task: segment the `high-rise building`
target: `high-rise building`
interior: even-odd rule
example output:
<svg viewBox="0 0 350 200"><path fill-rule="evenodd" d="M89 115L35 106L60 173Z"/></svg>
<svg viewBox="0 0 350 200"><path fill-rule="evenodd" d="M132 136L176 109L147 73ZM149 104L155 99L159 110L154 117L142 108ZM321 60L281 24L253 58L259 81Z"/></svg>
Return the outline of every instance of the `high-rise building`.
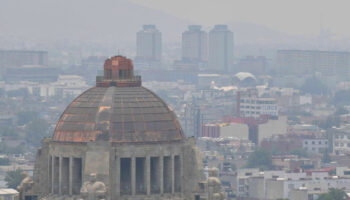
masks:
<svg viewBox="0 0 350 200"><path fill-rule="evenodd" d="M206 62L207 60L207 45L208 41L207 37L208 37L206 32L202 30L200 25L191 25L187 28L190 29L182 33L182 60L184 61L197 62Z"/></svg>
<svg viewBox="0 0 350 200"><path fill-rule="evenodd" d="M161 60L162 50L162 39L161 32L157 29L155 25L144 25L142 30L137 33L137 54L136 59L140 61L159 61Z"/></svg>
<svg viewBox="0 0 350 200"><path fill-rule="evenodd" d="M278 70L280 74L285 75L299 75L312 74L316 72L320 72L324 75L338 75L348 77L350 74L350 52L319 51L307 50L279 50L277 53L277 58Z"/></svg>
<svg viewBox="0 0 350 200"><path fill-rule="evenodd" d="M44 51L37 51L17 50L0 50L0 68L17 67L21 67L24 65L39 65L48 66L48 52Z"/></svg>
<svg viewBox="0 0 350 200"><path fill-rule="evenodd" d="M233 32L228 29L226 25L215 25L215 26L209 33L209 48L208 69L211 71L232 72L233 70L233 36Z"/></svg>

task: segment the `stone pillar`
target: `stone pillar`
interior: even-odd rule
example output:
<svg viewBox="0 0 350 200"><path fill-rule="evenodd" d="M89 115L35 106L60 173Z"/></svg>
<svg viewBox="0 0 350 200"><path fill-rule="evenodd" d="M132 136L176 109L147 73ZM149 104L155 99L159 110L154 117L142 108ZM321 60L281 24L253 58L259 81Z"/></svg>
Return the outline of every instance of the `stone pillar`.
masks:
<svg viewBox="0 0 350 200"><path fill-rule="evenodd" d="M62 162L63 164L62 160L63 160L61 155L59 158L59 192L58 192L61 196L62 194L62 176L63 172L62 169L63 171Z"/></svg>
<svg viewBox="0 0 350 200"><path fill-rule="evenodd" d="M145 175L144 173L145 177L146 193L148 195L150 195L151 184L151 180L150 176L151 178L150 162L150 156L146 156L145 165Z"/></svg>
<svg viewBox="0 0 350 200"><path fill-rule="evenodd" d="M55 177L55 164L54 160L55 162L55 157L53 156L51 156L51 164L52 162L51 168L52 166L51 173L52 173L51 176L52 177L51 182L52 180L51 185L51 193L54 194Z"/></svg>
<svg viewBox="0 0 350 200"><path fill-rule="evenodd" d="M174 182L175 176L175 166L174 168L175 163L174 159L174 155L171 155L170 158L170 172L171 178L170 176L171 180L171 193L174 193L175 192L174 187L175 180Z"/></svg>
<svg viewBox="0 0 350 200"><path fill-rule="evenodd" d="M159 169L159 171L160 175L159 173L160 177L159 175L160 179L160 194L163 194L164 184L163 185L164 179L163 177L164 173L163 175L164 165L163 156L160 156L159 159L159 166L160 164Z"/></svg>
<svg viewBox="0 0 350 200"><path fill-rule="evenodd" d="M120 157L118 156L116 156L115 161L116 165L115 172L116 176L115 179L116 183L115 190L115 194L117 197L120 196L120 186L121 188L120 181L120 172L121 168Z"/></svg>
<svg viewBox="0 0 350 200"><path fill-rule="evenodd" d="M133 155L133 157L131 157L131 190L132 188L131 192L133 196L134 195L136 194L136 159Z"/></svg>
<svg viewBox="0 0 350 200"><path fill-rule="evenodd" d="M69 195L73 195L73 157L69 157Z"/></svg>

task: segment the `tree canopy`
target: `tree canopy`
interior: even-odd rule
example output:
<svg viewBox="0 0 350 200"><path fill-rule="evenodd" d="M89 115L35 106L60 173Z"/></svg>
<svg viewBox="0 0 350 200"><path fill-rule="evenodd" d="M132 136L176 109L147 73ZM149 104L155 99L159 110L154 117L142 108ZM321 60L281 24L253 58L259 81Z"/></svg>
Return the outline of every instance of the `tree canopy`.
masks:
<svg viewBox="0 0 350 200"><path fill-rule="evenodd" d="M49 123L42 119L35 119L26 125L25 131L26 133L26 141L35 146L39 146L42 139L43 138L49 136Z"/></svg>
<svg viewBox="0 0 350 200"><path fill-rule="evenodd" d="M38 113L34 111L23 111L18 113L17 114L17 121L18 125L24 125L37 118L38 118Z"/></svg>
<svg viewBox="0 0 350 200"><path fill-rule="evenodd" d="M336 105L349 105L350 99L350 90L341 90L336 92L333 99L333 103Z"/></svg>
<svg viewBox="0 0 350 200"><path fill-rule="evenodd" d="M306 93L320 95L324 95L328 93L328 89L326 85L322 83L319 79L314 76L309 78L305 80L305 82L301 87L300 89L304 92Z"/></svg>
<svg viewBox="0 0 350 200"><path fill-rule="evenodd" d="M5 180L7 183L7 187L10 188L17 189L17 186L20 184L24 177L22 173L24 171L21 169L17 169L15 170L6 172L6 175Z"/></svg>
<svg viewBox="0 0 350 200"><path fill-rule="evenodd" d="M295 155L296 155L300 158L309 158L309 156L305 149L301 148L302 149L296 149L291 151L290 154Z"/></svg>
<svg viewBox="0 0 350 200"><path fill-rule="evenodd" d="M331 188L328 193L321 194L317 200L345 200L346 198L346 194L343 190L332 188Z"/></svg>
<svg viewBox="0 0 350 200"><path fill-rule="evenodd" d="M343 106L341 106L337 108L334 114L337 115L349 114L349 111Z"/></svg>
<svg viewBox="0 0 350 200"><path fill-rule="evenodd" d="M249 168L258 168L262 170L265 170L272 169L272 161L271 154L267 151L263 149L258 149L249 155L248 160L246 167Z"/></svg>

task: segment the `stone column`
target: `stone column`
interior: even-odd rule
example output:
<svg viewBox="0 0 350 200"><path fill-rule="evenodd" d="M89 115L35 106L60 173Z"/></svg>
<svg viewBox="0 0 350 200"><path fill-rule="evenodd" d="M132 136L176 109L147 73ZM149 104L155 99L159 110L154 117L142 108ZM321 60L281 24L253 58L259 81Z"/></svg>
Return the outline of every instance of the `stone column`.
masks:
<svg viewBox="0 0 350 200"><path fill-rule="evenodd" d="M159 166L160 164L159 169L159 171L160 175L159 173L160 177L159 175L160 179L160 194L163 194L163 190L164 192L163 187L164 189L163 185L164 186L163 182L164 182L163 174L164 166L163 156L160 156L159 159Z"/></svg>
<svg viewBox="0 0 350 200"><path fill-rule="evenodd" d="M132 195L135 195L136 193L136 159L133 155L133 157L131 157L131 191Z"/></svg>
<svg viewBox="0 0 350 200"><path fill-rule="evenodd" d="M151 180L150 175L151 177L150 162L150 156L146 156L145 165L145 171L144 176L145 174L146 190L146 194L149 195L150 195L151 184Z"/></svg>
<svg viewBox="0 0 350 200"><path fill-rule="evenodd" d="M59 158L59 192L58 192L61 196L62 194L62 175L63 173L62 174L63 170L62 172L63 168L62 165L62 161L63 159L61 155Z"/></svg>
<svg viewBox="0 0 350 200"><path fill-rule="evenodd" d="M74 161L73 157L69 157L69 195L73 195L73 159Z"/></svg>
<svg viewBox="0 0 350 200"><path fill-rule="evenodd" d="M170 176L171 180L171 193L174 193L175 191L174 186L175 180L174 182L175 176L175 165L174 156L173 153L170 157L170 172L171 178Z"/></svg>
<svg viewBox="0 0 350 200"><path fill-rule="evenodd" d="M52 176L51 182L52 180L51 185L51 193L54 194L55 177L55 166L54 168L55 164L55 157L53 156L51 156L51 164L52 162L51 167L51 178Z"/></svg>
<svg viewBox="0 0 350 200"><path fill-rule="evenodd" d="M116 176L114 177L116 182L115 189L115 193L117 197L120 196L120 186L121 188L120 181L120 172L121 168L120 157L118 156L116 156L116 161L115 159L116 166L115 170L116 170L115 172Z"/></svg>

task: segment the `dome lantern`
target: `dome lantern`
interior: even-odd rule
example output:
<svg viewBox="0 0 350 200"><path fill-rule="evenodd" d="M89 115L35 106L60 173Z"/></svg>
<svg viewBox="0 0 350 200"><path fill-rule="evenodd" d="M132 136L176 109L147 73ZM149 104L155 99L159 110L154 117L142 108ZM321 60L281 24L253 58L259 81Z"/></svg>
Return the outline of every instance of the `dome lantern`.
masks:
<svg viewBox="0 0 350 200"><path fill-rule="evenodd" d="M112 86L121 87L140 87L141 85L141 76L134 76L133 64L132 60L127 58L123 56L114 56L114 57L107 59L104 64L104 75L102 76L97 76L96 79L96 86L99 87L108 87Z"/></svg>

